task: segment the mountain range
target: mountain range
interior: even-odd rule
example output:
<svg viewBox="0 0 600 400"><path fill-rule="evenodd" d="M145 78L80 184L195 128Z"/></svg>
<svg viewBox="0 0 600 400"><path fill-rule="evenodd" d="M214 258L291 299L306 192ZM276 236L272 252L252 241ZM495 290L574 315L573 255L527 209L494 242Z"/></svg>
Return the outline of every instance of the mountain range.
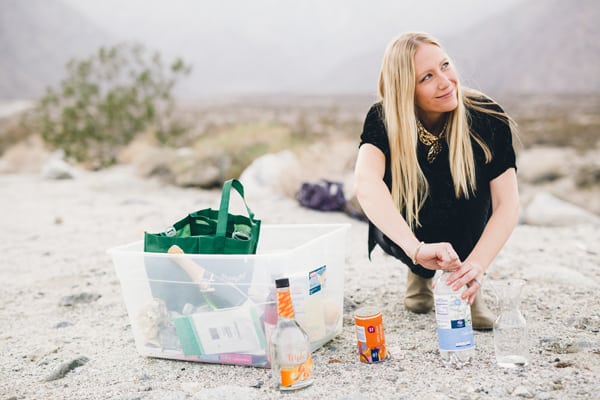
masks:
<svg viewBox="0 0 600 400"><path fill-rule="evenodd" d="M386 44L395 34L419 26L412 21L408 3L378 0L371 4L389 6L389 13L375 13L364 5L353 9L330 5L326 13L314 20L314 26L303 25L300 17L298 26L288 27L290 19L278 21L255 17L255 24L249 24L246 10L241 8L222 23L209 24L211 15L207 5L203 21L199 16L195 27L183 22L175 30L160 26L160 20L154 21L156 34L148 47L155 45L168 56L181 56L193 65L193 73L178 90L184 97L205 97L220 94L371 94L375 93L378 71ZM455 26L434 32L456 63L465 83L490 93L600 93L600 17L600 2L593 0L515 0L509 7L495 14L476 20L469 15L455 19ZM47 85L56 85L63 76L65 63L70 59L90 54L100 45L114 43L123 39L123 31L116 33L73 6L74 0L0 0L0 100L25 99L39 96ZM289 12L308 16L311 10L297 5ZM135 32L135 23L124 24L124 30ZM355 25L362 12L365 16L359 27ZM313 42L302 41L310 36Z"/></svg>
<svg viewBox="0 0 600 400"><path fill-rule="evenodd" d="M463 83L491 94L534 93L600 93L600 16L600 2L593 0L531 0L517 3L509 9L497 15L489 17L464 30L438 38L458 67ZM384 50L378 49L353 56L331 71L322 81L322 86L334 91L346 88L360 92L370 91L375 93L378 73Z"/></svg>
<svg viewBox="0 0 600 400"><path fill-rule="evenodd" d="M63 75L66 63L70 58L85 56L101 44L110 42L110 35L99 28L95 27L78 12L60 2L41 0L0 0L0 100L29 99L43 94L46 86L56 84Z"/></svg>
<svg viewBox="0 0 600 400"><path fill-rule="evenodd" d="M473 86L495 92L560 93L600 93L600 2L593 0L537 0L524 2L516 7L471 28L450 39L447 47L461 69L465 71L463 78Z"/></svg>

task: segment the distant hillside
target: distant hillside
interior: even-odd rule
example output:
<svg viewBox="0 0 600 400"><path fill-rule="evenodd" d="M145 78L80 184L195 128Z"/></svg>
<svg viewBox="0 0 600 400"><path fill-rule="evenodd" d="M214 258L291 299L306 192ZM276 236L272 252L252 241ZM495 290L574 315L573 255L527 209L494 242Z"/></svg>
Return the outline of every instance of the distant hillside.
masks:
<svg viewBox="0 0 600 400"><path fill-rule="evenodd" d="M491 94L532 92L537 93L600 93L600 0L528 0L518 3L507 11L484 21L460 33L446 37L438 37L456 63L465 83ZM376 93L376 84L384 48L377 48L349 59L323 77L321 88L327 91L366 92Z"/></svg>
<svg viewBox="0 0 600 400"><path fill-rule="evenodd" d="M573 93L600 93L600 3L596 0L537 0L523 2L505 13L481 23L447 41L446 47L456 62L466 83L488 92L499 93L512 92Z"/></svg>
<svg viewBox="0 0 600 400"><path fill-rule="evenodd" d="M46 86L57 83L63 76L65 63L73 57L90 54L103 43L108 43L109 37L76 12L59 1L41 0L0 0L0 100L33 98L43 94Z"/></svg>

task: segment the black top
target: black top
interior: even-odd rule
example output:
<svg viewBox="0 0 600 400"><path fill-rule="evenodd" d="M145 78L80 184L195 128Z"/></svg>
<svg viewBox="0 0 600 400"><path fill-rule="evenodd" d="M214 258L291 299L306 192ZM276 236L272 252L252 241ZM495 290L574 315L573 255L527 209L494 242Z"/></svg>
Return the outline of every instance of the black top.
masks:
<svg viewBox="0 0 600 400"><path fill-rule="evenodd" d="M442 150L431 164L427 160L427 153L430 148L419 141L417 151L419 164L429 184L429 194L419 214L421 226L415 228L414 233L421 242L450 242L463 261L470 253L480 237L491 214L491 199L489 182L510 168L516 168L511 132L508 124L493 116L470 109L470 129L487 144L492 153L492 161L486 164L484 152L477 143L471 138L476 170L476 191L468 198L456 198L450 171L448 147L446 141L442 140ZM384 181L391 192L390 151L388 137L384 122L381 102L371 106L365 120L360 145L367 143L374 145L382 151L386 160ZM369 235L368 242L369 256L377 243L386 252L398 258L410 267L413 272L425 278L433 277L435 271L413 264L409 256L369 221ZM490 104L490 108L502 111L499 106Z"/></svg>

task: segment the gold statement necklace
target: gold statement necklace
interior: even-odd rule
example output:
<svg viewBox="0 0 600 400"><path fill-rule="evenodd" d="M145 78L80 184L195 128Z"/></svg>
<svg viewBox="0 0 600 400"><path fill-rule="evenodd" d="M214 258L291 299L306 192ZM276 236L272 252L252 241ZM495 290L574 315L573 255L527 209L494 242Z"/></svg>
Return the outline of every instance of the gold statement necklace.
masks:
<svg viewBox="0 0 600 400"><path fill-rule="evenodd" d="M424 145L429 146L429 150L427 156L427 162L432 163L442 150L442 145L441 141L445 135L446 130L448 122L448 118L446 121L439 135L435 135L427 131L419 119L417 119L417 124L418 138Z"/></svg>

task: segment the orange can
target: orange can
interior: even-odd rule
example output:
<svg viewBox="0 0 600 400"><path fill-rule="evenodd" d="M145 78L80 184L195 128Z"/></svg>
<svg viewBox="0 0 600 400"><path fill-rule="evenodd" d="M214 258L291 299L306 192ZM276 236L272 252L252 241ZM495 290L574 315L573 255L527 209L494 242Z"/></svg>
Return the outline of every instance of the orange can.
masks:
<svg viewBox="0 0 600 400"><path fill-rule="evenodd" d="M387 354L385 344L385 339L383 326L382 315L380 311L373 307L362 307L356 311L354 315L356 328L359 356L361 361L367 363L374 363L382 361L387 358Z"/></svg>

